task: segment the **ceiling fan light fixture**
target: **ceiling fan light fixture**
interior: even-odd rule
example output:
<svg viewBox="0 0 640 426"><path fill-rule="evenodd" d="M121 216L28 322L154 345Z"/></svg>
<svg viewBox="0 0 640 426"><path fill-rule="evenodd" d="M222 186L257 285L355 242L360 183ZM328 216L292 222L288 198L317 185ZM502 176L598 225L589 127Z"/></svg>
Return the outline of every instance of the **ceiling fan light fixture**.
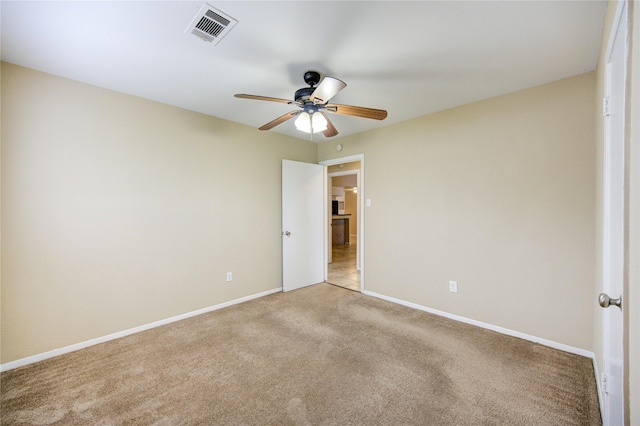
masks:
<svg viewBox="0 0 640 426"><path fill-rule="evenodd" d="M309 114L307 112L303 112L298 115L298 117L294 123L297 129L304 132L311 133L311 122Z"/></svg>
<svg viewBox="0 0 640 426"><path fill-rule="evenodd" d="M306 112L301 112L298 116L294 123L298 131L299 130L308 133L318 133L326 130L328 125L327 121L322 114L316 113L310 114Z"/></svg>
<svg viewBox="0 0 640 426"><path fill-rule="evenodd" d="M327 120L325 118L322 114L318 113L314 113L311 117L312 125L312 129L314 133L321 132L327 130L328 124Z"/></svg>
<svg viewBox="0 0 640 426"><path fill-rule="evenodd" d="M324 137L329 138L338 135L338 131L325 112L336 114L380 120L387 118L387 111L383 110L370 108L337 104L326 103L347 85L343 82L333 77L326 76L320 81L321 75L315 71L307 71L304 76L305 82L311 86L297 90L293 101L287 99L245 94L234 94L236 98L250 99L283 103L290 105L294 105L302 110L291 111L261 126L258 130L269 130L291 119L296 118L294 122L297 130L313 135L315 133L323 133ZM341 145L337 145L336 149L341 150Z"/></svg>

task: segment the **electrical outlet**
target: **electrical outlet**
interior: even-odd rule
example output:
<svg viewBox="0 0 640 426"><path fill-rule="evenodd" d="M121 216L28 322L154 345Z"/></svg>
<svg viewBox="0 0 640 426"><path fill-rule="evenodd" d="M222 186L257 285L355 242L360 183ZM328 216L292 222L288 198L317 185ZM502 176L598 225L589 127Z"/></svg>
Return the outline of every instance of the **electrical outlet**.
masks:
<svg viewBox="0 0 640 426"><path fill-rule="evenodd" d="M232 280L232 272L227 272L226 276L226 280L227 282L231 282Z"/></svg>
<svg viewBox="0 0 640 426"><path fill-rule="evenodd" d="M449 291L453 293L457 293L458 291L457 286L457 282L453 281L449 281Z"/></svg>

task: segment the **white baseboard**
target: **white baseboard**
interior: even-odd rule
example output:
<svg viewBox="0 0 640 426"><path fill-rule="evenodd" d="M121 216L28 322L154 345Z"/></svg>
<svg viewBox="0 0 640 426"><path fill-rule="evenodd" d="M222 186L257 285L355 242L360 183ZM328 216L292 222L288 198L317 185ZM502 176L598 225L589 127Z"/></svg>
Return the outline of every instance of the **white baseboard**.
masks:
<svg viewBox="0 0 640 426"><path fill-rule="evenodd" d="M233 300L201 309L172 317L129 329L107 335L43 353L23 358L0 365L0 372L6 371L54 357L75 351L140 332L192 317L262 297L283 291L281 287Z"/></svg>
<svg viewBox="0 0 640 426"><path fill-rule="evenodd" d="M402 300L365 290L364 289L363 294L378 298L402 305L444 317L457 321L469 324L494 331L503 334L519 338L537 343L556 349L594 359L595 355L593 352L541 338L483 322L452 314Z"/></svg>

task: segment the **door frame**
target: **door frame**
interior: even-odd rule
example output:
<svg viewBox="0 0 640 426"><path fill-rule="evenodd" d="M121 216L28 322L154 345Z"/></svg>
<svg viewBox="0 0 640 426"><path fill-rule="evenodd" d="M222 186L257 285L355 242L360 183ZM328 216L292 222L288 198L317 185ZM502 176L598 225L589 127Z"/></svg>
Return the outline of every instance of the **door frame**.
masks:
<svg viewBox="0 0 640 426"><path fill-rule="evenodd" d="M358 187L359 196L358 211L357 240L357 263L360 269L360 291L363 292L365 288L364 246L364 235L365 211L364 207L365 195L365 183L364 174L365 170L364 159L364 153L322 161L318 163L327 168L334 165L359 161L360 165ZM324 229L325 243L324 249L326 254L330 248L328 239L329 225L328 220L326 220ZM330 188L326 188L324 196L325 207L324 209L326 213L330 207L328 201ZM328 263L325 261L325 282L328 278ZM324 255L328 259L328 255Z"/></svg>

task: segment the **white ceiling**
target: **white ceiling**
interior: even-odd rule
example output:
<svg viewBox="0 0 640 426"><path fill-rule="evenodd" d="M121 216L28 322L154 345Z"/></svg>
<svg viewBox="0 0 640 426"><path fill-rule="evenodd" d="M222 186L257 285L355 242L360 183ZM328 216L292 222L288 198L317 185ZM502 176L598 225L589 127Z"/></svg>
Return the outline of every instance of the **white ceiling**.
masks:
<svg viewBox="0 0 640 426"><path fill-rule="evenodd" d="M184 31L204 2L178 1L95 2L89 1L56 2L1 1L2 60L41 71L257 127L293 109L290 105L234 98L236 92L291 99L296 90L306 86L302 75L309 69L344 80L348 85L331 102L389 110L387 120L381 121L330 114L341 137L594 70L596 66L606 5L606 1L388 1L209 1L210 5L240 21L216 47ZM306 139L310 136L296 130L292 119L270 130ZM319 134L313 136L316 142L328 140Z"/></svg>

